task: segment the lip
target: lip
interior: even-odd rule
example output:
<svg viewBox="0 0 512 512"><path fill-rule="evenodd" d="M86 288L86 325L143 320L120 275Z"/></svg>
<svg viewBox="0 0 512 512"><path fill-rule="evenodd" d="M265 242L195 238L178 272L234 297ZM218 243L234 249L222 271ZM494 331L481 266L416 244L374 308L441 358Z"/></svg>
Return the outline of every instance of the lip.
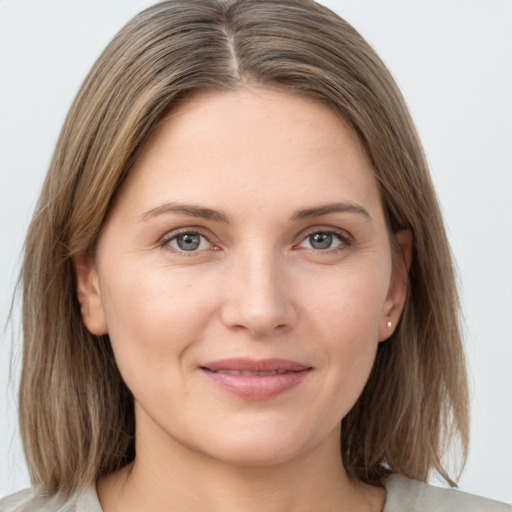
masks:
<svg viewBox="0 0 512 512"><path fill-rule="evenodd" d="M200 365L199 369L215 384L225 390L242 398L253 400L266 400L277 396L300 384L305 379L312 369L312 367L296 361L275 358L271 359L256 360L247 358L234 358L208 362Z"/></svg>

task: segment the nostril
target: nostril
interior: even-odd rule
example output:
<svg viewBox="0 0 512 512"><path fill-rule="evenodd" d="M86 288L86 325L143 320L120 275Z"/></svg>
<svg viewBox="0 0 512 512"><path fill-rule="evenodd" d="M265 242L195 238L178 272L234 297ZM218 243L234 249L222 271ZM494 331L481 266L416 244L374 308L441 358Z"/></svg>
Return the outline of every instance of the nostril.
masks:
<svg viewBox="0 0 512 512"><path fill-rule="evenodd" d="M275 268L275 264L267 259L263 263L261 258L256 258L253 253L242 261L238 259L229 278L229 283L225 283L227 293L223 298L221 313L222 322L230 329L238 331L246 331L255 337L267 336L271 333L281 333L293 326L297 319L297 313L286 286L287 282L282 271Z"/></svg>

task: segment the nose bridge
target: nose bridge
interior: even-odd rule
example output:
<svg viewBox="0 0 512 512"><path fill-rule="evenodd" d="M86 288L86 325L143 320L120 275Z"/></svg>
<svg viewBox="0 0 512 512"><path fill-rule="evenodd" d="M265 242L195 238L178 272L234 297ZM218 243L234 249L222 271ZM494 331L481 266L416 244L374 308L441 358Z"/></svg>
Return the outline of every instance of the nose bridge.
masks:
<svg viewBox="0 0 512 512"><path fill-rule="evenodd" d="M283 261L275 251L262 246L239 252L231 263L230 279L226 284L229 288L223 312L223 320L227 326L246 330L254 336L262 336L270 334L277 329L281 331L292 326L296 318L295 310L287 280Z"/></svg>

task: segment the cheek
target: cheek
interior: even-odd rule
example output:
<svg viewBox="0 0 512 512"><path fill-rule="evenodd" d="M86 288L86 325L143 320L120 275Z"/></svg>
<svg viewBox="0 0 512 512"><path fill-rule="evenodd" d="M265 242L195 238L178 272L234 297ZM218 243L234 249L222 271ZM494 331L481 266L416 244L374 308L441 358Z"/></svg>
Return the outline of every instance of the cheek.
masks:
<svg viewBox="0 0 512 512"><path fill-rule="evenodd" d="M387 280L382 278L382 273L368 271L363 275L354 271L331 279L328 287L329 293L315 293L310 295L312 331L322 352L327 372L326 388L331 395L332 402L337 404L336 410L344 416L350 410L362 391L372 369L378 345L378 334L382 309L387 293Z"/></svg>
<svg viewBox="0 0 512 512"><path fill-rule="evenodd" d="M364 344L365 340L377 342L380 321L388 290L390 272L386 271L386 266L376 261L374 265L354 266L339 270L335 269L328 274L316 279L315 286L311 286L312 283L305 283L302 296L307 297L307 303L304 308L311 317L319 319L318 326L329 338L349 340L356 344Z"/></svg>
<svg viewBox="0 0 512 512"><path fill-rule="evenodd" d="M197 285L188 275L177 273L172 274L161 270L150 272L133 270L129 272L111 272L111 277L102 289L102 294L109 335L118 366L129 387L140 382L148 383L161 378L163 372L169 375L171 367L182 364L188 351L201 336L204 326L212 315L215 307L210 287Z"/></svg>
<svg viewBox="0 0 512 512"><path fill-rule="evenodd" d="M322 409L323 417L322 421L327 425L338 424L348 413L355 404L362 392L370 375L375 359L378 343L374 328L365 329L364 333L360 328L356 333L352 327L349 331L341 326L336 336L330 336L324 346L329 356L325 362L326 366L324 385L327 408Z"/></svg>

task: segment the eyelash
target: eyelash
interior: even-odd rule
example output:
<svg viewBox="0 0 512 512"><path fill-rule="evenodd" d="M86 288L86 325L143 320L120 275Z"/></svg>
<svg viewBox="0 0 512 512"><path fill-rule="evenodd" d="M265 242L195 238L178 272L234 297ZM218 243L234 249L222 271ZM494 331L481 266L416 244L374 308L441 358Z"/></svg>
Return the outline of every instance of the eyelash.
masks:
<svg viewBox="0 0 512 512"><path fill-rule="evenodd" d="M312 236L316 234L329 235L335 237L340 242L338 246L332 248L320 249L311 248L311 250L321 254L333 254L348 250L353 244L353 238L346 231L329 228L322 229L321 227L316 227L306 233L298 244L294 245L300 250L302 248L298 247ZM303 248L307 250L308 248Z"/></svg>
<svg viewBox="0 0 512 512"><path fill-rule="evenodd" d="M299 250L311 250L321 254L329 254L338 253L346 250L353 245L353 238L346 231L329 228L322 229L317 227L308 231L301 239L299 243L295 244L293 248ZM209 250L217 251L221 249L210 240L210 235L206 235L197 228L192 227L184 229L166 234L159 243L161 247L166 248L172 253L190 257L197 256L204 252L204 250L194 250L188 251L175 248L170 248L170 242L177 239L181 235L197 235L205 239L213 248ZM316 234L329 235L335 237L340 242L339 245L333 248L320 249L310 248L302 248L299 246L309 238Z"/></svg>
<svg viewBox="0 0 512 512"><path fill-rule="evenodd" d="M164 236L159 243L160 246L168 250L173 253L188 257L192 257L197 256L204 252L204 250L196 250L188 251L170 247L170 242L177 239L181 235L197 235L203 238L213 247L211 250L215 251L219 250L218 246L210 240L210 236L205 234L198 229L199 228L191 228L183 229L178 231L174 231L165 235Z"/></svg>

